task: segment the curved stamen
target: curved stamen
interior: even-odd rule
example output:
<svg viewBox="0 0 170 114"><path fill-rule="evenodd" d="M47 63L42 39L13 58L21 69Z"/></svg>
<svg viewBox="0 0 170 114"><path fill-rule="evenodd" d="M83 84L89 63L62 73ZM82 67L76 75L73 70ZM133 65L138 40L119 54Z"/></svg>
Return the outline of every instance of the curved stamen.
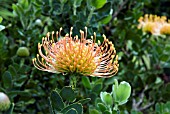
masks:
<svg viewBox="0 0 170 114"><path fill-rule="evenodd" d="M38 43L38 48L39 54L37 54L37 59L33 59L33 63L36 68L40 70L45 71L56 73L78 73L84 75L90 76L105 77L110 77L117 73L119 64L118 63L118 58L116 55L116 51L113 44L107 39L105 35L103 35L104 40L101 44L99 40L98 43L94 43L96 42L96 35L95 31L94 34L95 35L91 36L91 39L87 39L87 27L85 27L85 32L81 30L80 29L80 34L81 38L78 38L78 35L72 38L72 33L73 27L71 27L70 32L70 34L66 34L65 37L61 37L61 32L62 28L60 28L59 33L57 30L56 35L56 37L57 41L54 40L54 30L51 34L52 37L50 41L50 33L48 32L46 36L42 38L42 44ZM43 47L45 51L45 54L43 54L41 48ZM42 58L42 60L40 60L40 55Z"/></svg>

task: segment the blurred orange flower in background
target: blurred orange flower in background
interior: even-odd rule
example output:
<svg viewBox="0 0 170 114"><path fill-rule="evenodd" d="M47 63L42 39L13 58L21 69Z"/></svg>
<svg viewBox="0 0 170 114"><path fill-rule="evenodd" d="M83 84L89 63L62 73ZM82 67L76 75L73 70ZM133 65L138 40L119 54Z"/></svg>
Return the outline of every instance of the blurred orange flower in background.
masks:
<svg viewBox="0 0 170 114"><path fill-rule="evenodd" d="M144 17L140 17L138 21L139 21L139 23L138 28L143 30L144 32L148 32L154 35L163 35L170 34L170 21L166 19L168 18L165 16L161 16L160 18L160 16L149 14L151 15L145 14Z"/></svg>

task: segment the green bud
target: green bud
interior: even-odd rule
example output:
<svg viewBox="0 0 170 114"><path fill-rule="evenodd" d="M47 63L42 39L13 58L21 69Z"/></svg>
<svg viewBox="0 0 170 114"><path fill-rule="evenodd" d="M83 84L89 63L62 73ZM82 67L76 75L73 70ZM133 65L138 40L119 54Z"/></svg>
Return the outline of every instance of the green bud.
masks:
<svg viewBox="0 0 170 114"><path fill-rule="evenodd" d="M9 99L7 95L2 92L0 92L0 111L5 111L9 109L10 108L10 104L11 104Z"/></svg>
<svg viewBox="0 0 170 114"><path fill-rule="evenodd" d="M27 47L19 47L17 51L17 55L23 57L29 56L30 52L29 54L29 51Z"/></svg>
<svg viewBox="0 0 170 114"><path fill-rule="evenodd" d="M110 93L105 92L101 92L100 95L102 102L103 102L107 105L113 105L113 99Z"/></svg>
<svg viewBox="0 0 170 114"><path fill-rule="evenodd" d="M120 105L125 104L128 100L128 99L130 96L131 92L131 88L130 84L124 81L122 81L118 86L118 82L119 81L115 80L115 85L112 86L112 90L113 98L116 103L118 103L118 105Z"/></svg>
<svg viewBox="0 0 170 114"><path fill-rule="evenodd" d="M36 19L35 24L36 25L41 26L42 28L43 24L42 21L40 20L42 19Z"/></svg>

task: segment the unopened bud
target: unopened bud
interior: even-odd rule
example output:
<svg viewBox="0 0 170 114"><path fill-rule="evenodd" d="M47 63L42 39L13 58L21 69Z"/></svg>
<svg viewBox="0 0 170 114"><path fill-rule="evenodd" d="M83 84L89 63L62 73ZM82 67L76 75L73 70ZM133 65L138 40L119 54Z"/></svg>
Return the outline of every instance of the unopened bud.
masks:
<svg viewBox="0 0 170 114"><path fill-rule="evenodd" d="M11 104L9 99L7 95L2 92L0 92L0 111L5 111L9 109L10 108L10 104Z"/></svg>
<svg viewBox="0 0 170 114"><path fill-rule="evenodd" d="M17 51L17 55L23 57L29 56L30 52L29 54L29 51L27 47L19 47Z"/></svg>

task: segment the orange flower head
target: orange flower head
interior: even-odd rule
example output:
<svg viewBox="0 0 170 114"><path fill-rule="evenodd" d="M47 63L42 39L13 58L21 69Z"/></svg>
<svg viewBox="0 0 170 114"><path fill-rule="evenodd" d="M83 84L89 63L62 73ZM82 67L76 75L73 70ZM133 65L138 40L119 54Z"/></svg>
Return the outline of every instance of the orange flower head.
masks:
<svg viewBox="0 0 170 114"><path fill-rule="evenodd" d="M107 39L105 35L103 35L104 39L103 43L99 43L101 42L99 40L98 43L95 43L96 37L96 33L94 33L94 36L91 36L91 39L87 39L87 27L85 27L85 32L81 30L80 31L81 38L79 39L77 35L74 37L72 37L72 32L73 28L71 26L70 33L71 34L67 34L63 37L61 36L61 32L62 28L61 27L59 33L57 30L56 35L56 42L54 38L55 33L54 32L50 33L47 33L46 37L42 37L42 44L38 43L38 48L39 54L37 54L37 58L35 58L32 60L35 67L40 70L55 73L76 73L87 76L108 77L114 76L118 71L118 65L119 67L118 60L118 56L116 55L116 51L113 44ZM42 52L42 48L44 48L45 53ZM49 37L52 36L51 38Z"/></svg>
<svg viewBox="0 0 170 114"><path fill-rule="evenodd" d="M144 17L140 17L138 21L139 23L138 28L141 29L141 27L144 32L149 32L155 35L160 35L161 33L160 32L161 28L167 23L166 19L167 20L166 16L161 16L160 18L160 16L149 14L151 15L145 14L145 16Z"/></svg>
<svg viewBox="0 0 170 114"><path fill-rule="evenodd" d="M141 29L145 32L152 33L154 32L155 25L156 27L155 23L151 22L147 22L143 27L143 29Z"/></svg>
<svg viewBox="0 0 170 114"><path fill-rule="evenodd" d="M160 33L166 35L170 35L170 23L165 24L160 30Z"/></svg>

